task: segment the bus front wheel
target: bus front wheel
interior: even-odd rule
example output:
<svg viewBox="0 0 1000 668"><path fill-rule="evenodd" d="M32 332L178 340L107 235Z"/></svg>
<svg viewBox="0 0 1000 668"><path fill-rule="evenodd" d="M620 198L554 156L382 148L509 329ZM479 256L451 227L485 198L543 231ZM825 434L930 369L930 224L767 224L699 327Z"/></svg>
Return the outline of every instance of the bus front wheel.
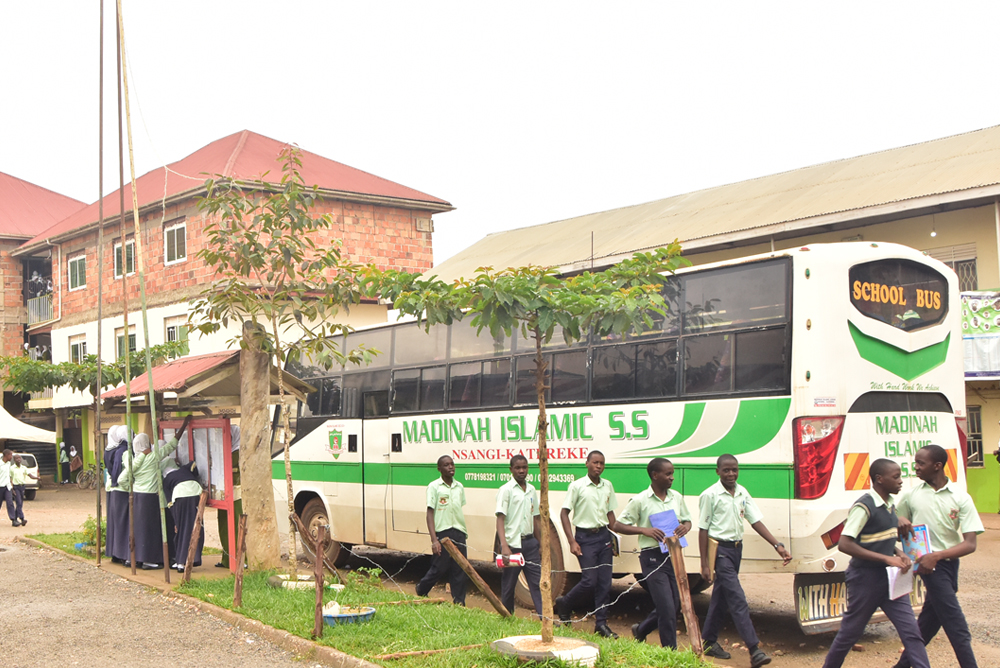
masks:
<svg viewBox="0 0 1000 668"><path fill-rule="evenodd" d="M307 530L311 538L315 540L320 526L325 525L331 526L325 507L321 499L315 498L307 503L302 512L301 517L302 524ZM327 560L338 568L345 566L349 558L351 546L335 540L330 540L325 550ZM315 553L310 545L304 540L300 540L303 550L310 559L315 559Z"/></svg>
<svg viewBox="0 0 1000 668"><path fill-rule="evenodd" d="M551 588L553 601L568 591L569 575L565 570L562 546L555 528L550 522L550 530L549 534L551 559ZM531 597L524 571L521 571L515 589L515 601L518 606L534 611L534 604Z"/></svg>

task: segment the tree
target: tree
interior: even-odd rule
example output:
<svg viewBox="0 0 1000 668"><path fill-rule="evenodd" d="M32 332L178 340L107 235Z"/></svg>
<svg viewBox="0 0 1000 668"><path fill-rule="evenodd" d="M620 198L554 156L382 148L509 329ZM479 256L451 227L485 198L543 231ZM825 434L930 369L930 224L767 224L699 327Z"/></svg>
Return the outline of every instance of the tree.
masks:
<svg viewBox="0 0 1000 668"><path fill-rule="evenodd" d="M548 369L542 350L559 328L568 344L593 331L598 336L646 331L655 325L654 314L664 315L667 305L663 295L673 289L662 276L690 263L680 255L680 246L676 241L667 247L646 253L639 253L601 272L588 272L568 277L559 276L556 269L532 266L495 271L491 268L480 268L473 277L448 284L435 278L424 279L421 275L369 268L367 290L390 300L401 313L418 316L427 328L439 323L449 324L468 316L480 333L487 328L493 337L510 336L515 328L535 343L535 386L539 411L537 439L539 456L540 512L542 518L549 518L548 491L548 465L546 439L548 424L545 402ZM543 599L542 642L552 643L553 635L549 522L543 520L541 524L542 562L541 590Z"/></svg>
<svg viewBox="0 0 1000 668"><path fill-rule="evenodd" d="M279 183L267 182L267 174L254 181L234 180L218 175L206 182L207 193L198 206L210 221L205 231L205 245L196 255L216 270L216 281L200 292L188 320L202 335L216 332L232 323L244 327L231 341L259 361L241 378L241 433L240 466L243 503L248 515L247 550L255 568L268 569L281 565L271 475L271 458L267 401L251 401L269 396L269 370L273 363L279 370L290 356L307 358L316 365L328 368L335 363L370 361L372 350L341 351L334 337L350 329L332 320L342 310L361 301L355 278L358 267L342 260L339 243L318 242L318 238L333 225L332 215L312 212L321 195L317 187L306 187L300 174L301 157L298 149L287 145L279 155L282 173ZM289 426L287 396L281 372L277 374L280 406L283 423L283 442L289 514L295 512L288 444ZM293 574L296 566L295 526L290 520L289 560ZM266 366L261 367L258 356L267 356Z"/></svg>

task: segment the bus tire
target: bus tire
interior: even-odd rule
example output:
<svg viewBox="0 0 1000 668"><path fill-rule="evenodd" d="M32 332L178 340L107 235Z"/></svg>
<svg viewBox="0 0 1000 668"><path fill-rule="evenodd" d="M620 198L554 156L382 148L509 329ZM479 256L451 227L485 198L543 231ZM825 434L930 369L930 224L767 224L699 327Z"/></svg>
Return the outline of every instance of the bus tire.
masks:
<svg viewBox="0 0 1000 668"><path fill-rule="evenodd" d="M708 589L711 585L711 583L703 578L700 573L688 573L688 578L690 593L693 595L701 593Z"/></svg>
<svg viewBox="0 0 1000 668"><path fill-rule="evenodd" d="M24 494L24 498L27 500L33 500L35 499L37 490L33 489L29 489L31 490L25 490Z"/></svg>
<svg viewBox="0 0 1000 668"><path fill-rule="evenodd" d="M550 523L551 575L551 582L552 600L564 594L571 586L567 586L571 579L565 571L562 547L558 534L554 526ZM531 597L523 569L515 587L515 601L518 606L534 611L534 604Z"/></svg>
<svg viewBox="0 0 1000 668"><path fill-rule="evenodd" d="M331 525L324 505L321 499L315 498L307 503L301 514L301 522L315 541L319 526L326 525ZM331 540L326 547L326 557L335 567L340 568L346 565L350 555L351 545L341 543L335 540ZM310 545L304 540L299 539L305 554L311 559L315 559L315 554Z"/></svg>

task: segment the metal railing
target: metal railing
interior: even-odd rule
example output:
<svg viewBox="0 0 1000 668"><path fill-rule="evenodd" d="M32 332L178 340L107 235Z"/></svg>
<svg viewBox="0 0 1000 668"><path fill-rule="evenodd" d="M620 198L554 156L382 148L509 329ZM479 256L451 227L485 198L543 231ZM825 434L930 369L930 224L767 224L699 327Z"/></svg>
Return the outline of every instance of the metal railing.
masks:
<svg viewBox="0 0 1000 668"><path fill-rule="evenodd" d="M44 399L53 399L53 388L48 388L42 391L29 393L31 400Z"/></svg>
<svg viewBox="0 0 1000 668"><path fill-rule="evenodd" d="M28 326L52 320L53 316L52 297L51 293L27 300Z"/></svg>

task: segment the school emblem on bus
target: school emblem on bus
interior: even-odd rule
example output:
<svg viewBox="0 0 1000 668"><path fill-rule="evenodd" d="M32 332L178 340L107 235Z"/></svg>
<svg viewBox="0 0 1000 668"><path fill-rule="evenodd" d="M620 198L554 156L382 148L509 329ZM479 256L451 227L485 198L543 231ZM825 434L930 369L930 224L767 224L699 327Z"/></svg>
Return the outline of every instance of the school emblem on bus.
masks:
<svg viewBox="0 0 1000 668"><path fill-rule="evenodd" d="M329 449L335 460L338 459L343 449L343 431L339 428L330 428L329 433Z"/></svg>

